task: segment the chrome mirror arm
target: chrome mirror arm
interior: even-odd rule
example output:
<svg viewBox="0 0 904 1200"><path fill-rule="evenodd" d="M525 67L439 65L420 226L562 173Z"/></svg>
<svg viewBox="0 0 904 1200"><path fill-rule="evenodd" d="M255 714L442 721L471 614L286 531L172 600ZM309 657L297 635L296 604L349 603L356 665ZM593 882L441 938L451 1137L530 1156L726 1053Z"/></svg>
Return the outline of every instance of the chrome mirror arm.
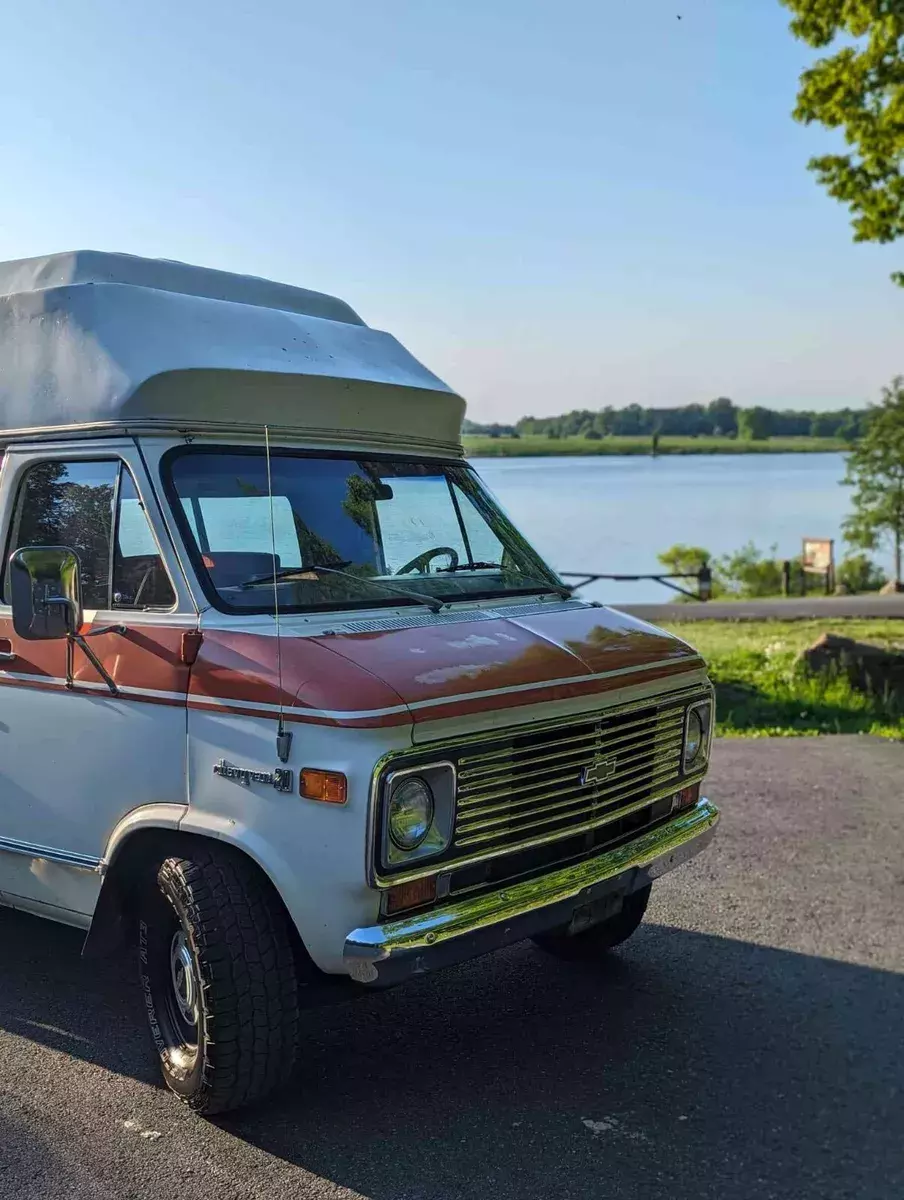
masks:
<svg viewBox="0 0 904 1200"><path fill-rule="evenodd" d="M107 685L112 695L119 697L120 692L116 683L93 650L88 644L87 638L108 633L117 633L122 634L126 632L125 627L114 625L91 631L86 635L70 632L67 637L66 676L66 687L71 690L74 686L74 646L78 645L90 662Z"/></svg>

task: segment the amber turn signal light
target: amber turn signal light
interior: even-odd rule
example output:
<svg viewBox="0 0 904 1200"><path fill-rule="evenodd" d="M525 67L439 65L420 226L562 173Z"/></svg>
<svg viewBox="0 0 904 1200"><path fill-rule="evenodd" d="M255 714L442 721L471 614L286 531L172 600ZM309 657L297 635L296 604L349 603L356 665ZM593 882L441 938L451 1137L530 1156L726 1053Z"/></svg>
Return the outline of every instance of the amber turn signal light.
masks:
<svg viewBox="0 0 904 1200"><path fill-rule="evenodd" d="M387 915L418 907L436 900L436 877L429 877L415 880L392 887L387 892L386 909Z"/></svg>
<svg viewBox="0 0 904 1200"><path fill-rule="evenodd" d="M300 771L300 796L313 800L333 804L345 804L347 800L347 779L343 773L306 768Z"/></svg>
<svg viewBox="0 0 904 1200"><path fill-rule="evenodd" d="M671 810L673 813L690 807L698 802L700 790L699 783L683 789L673 796Z"/></svg>

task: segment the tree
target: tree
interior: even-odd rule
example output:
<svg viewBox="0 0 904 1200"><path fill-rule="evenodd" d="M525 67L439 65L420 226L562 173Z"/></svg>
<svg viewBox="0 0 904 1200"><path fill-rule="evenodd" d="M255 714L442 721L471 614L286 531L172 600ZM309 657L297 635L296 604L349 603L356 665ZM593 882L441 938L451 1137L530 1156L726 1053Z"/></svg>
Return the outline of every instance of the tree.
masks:
<svg viewBox="0 0 904 1200"><path fill-rule="evenodd" d="M737 434L737 410L733 402L728 397L719 397L707 405L707 413L712 423L711 432L716 435L731 436Z"/></svg>
<svg viewBox="0 0 904 1200"><path fill-rule="evenodd" d="M839 564L836 573L837 583L853 594L880 590L886 582L885 573L865 553L846 555Z"/></svg>
<svg viewBox="0 0 904 1200"><path fill-rule="evenodd" d="M647 437L658 432L662 437L715 435L725 437L737 437L740 411L729 398L721 397L706 405L691 403L682 406L644 407L634 404L621 408L608 406L600 410L578 410L542 417L529 416L520 419L515 426L468 424L463 430L464 434L507 437L522 435L549 435L552 429L557 437L587 436L591 428L603 437L616 436ZM867 410L840 410L829 415L802 410L780 411L758 407L753 418L744 418L747 437L809 437L814 420L818 419L824 428L830 420L841 437L852 440L859 436L859 425Z"/></svg>
<svg viewBox="0 0 904 1200"><path fill-rule="evenodd" d="M608 435L611 430L611 408L607 408L596 413L593 423L593 427L596 432L602 438Z"/></svg>
<svg viewBox="0 0 904 1200"><path fill-rule="evenodd" d="M889 243L904 235L904 7L898 0L780 0L792 13L791 33L819 50L841 38L841 47L803 72L793 117L804 124L816 123L842 132L851 150L845 154L827 154L811 158L809 167L829 194L846 205L851 213L855 241ZM904 286L904 273L896 272L891 278Z"/></svg>
<svg viewBox="0 0 904 1200"><path fill-rule="evenodd" d="M838 436L850 443L858 440L867 427L866 414L846 409L843 413L843 419L838 431Z"/></svg>
<svg viewBox="0 0 904 1200"><path fill-rule="evenodd" d="M646 423L644 410L638 404L631 404L626 407L615 412L616 421L615 433L622 436L637 436L646 432L644 427Z"/></svg>
<svg viewBox="0 0 904 1200"><path fill-rule="evenodd" d="M745 440L766 440L772 432L772 414L769 410L762 407L754 407L749 409L739 409L737 415L737 424L738 436Z"/></svg>
<svg viewBox="0 0 904 1200"><path fill-rule="evenodd" d="M661 565L671 572L691 575L695 573L702 567L710 562L712 556L708 550L701 547L683 544L675 544L657 556Z"/></svg>
<svg viewBox="0 0 904 1200"><path fill-rule="evenodd" d="M831 438L837 436L843 420L837 413L816 413L810 420L809 436L817 438Z"/></svg>
<svg viewBox="0 0 904 1200"><path fill-rule="evenodd" d="M739 596L756 598L780 595L782 590L782 564L777 559L778 547L773 545L768 555L764 555L751 540L732 554L722 556L717 562L717 571L728 583L730 590Z"/></svg>
<svg viewBox="0 0 904 1200"><path fill-rule="evenodd" d="M703 566L711 566L711 556L708 550L702 547L682 544L677 544L656 556L668 574L691 576L696 575ZM711 594L713 598L724 594L725 589L718 574L714 571L711 583ZM687 579L680 586L687 588L693 586L691 580Z"/></svg>
<svg viewBox="0 0 904 1200"><path fill-rule="evenodd" d="M904 377L899 376L884 390L882 404L871 407L869 419L862 437L853 447L848 456L844 483L854 488L852 500L853 512L844 524L846 540L852 545L864 550L873 550L888 540L893 545L895 581L900 587L902 580L902 549L904 545Z"/></svg>

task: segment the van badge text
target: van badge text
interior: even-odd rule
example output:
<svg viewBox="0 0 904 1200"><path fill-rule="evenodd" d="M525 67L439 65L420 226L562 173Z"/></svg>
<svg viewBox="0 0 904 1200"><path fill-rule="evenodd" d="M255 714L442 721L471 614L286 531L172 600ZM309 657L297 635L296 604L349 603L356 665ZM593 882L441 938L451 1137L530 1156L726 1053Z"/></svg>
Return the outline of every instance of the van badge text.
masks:
<svg viewBox="0 0 904 1200"><path fill-rule="evenodd" d="M274 787L278 792L289 793L293 791L293 771L286 769L277 769L272 772L267 772L242 768L234 765L222 758L213 767L214 774L237 782L249 788L254 782Z"/></svg>

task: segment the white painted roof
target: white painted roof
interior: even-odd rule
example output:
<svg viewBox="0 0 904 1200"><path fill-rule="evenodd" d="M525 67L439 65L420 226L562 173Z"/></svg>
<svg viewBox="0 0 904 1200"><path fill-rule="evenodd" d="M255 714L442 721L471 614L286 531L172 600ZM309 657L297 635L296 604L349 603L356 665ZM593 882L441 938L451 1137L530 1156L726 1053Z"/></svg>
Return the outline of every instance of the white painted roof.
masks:
<svg viewBox="0 0 904 1200"><path fill-rule="evenodd" d="M317 440L392 445L460 454L459 433L465 403L389 334L369 328L349 306L335 297L254 277L120 254L85 251L0 263L0 439L55 433L130 429L259 430L264 426Z"/></svg>

